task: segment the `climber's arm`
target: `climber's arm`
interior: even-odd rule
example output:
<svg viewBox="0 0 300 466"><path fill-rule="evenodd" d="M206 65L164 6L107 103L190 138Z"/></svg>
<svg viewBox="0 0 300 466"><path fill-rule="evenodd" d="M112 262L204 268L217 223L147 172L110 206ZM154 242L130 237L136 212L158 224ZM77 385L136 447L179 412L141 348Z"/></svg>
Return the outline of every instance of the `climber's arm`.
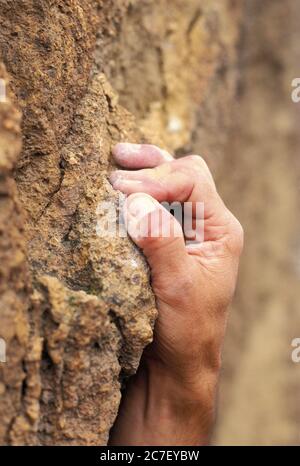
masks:
<svg viewBox="0 0 300 466"><path fill-rule="evenodd" d="M120 445L191 445L204 444L208 442L215 415L215 400L221 361L221 351L227 319L227 309L234 292L243 240L242 228L237 220L225 206L218 194L212 177L204 160L196 155L173 161L169 154L153 146L144 145L118 144L114 150L115 159L121 166L136 170L115 172L110 178L113 186L128 195L125 210L128 231L134 241L143 251L151 267L152 285L156 298L159 315L155 329L154 341L145 351L138 374L131 380L124 396L119 415L111 436L111 444ZM193 224L197 225L197 220L204 220L204 241L187 247L182 229L177 220L160 205L162 201L190 202L193 208ZM202 209L197 210L198 203L204 203L204 219ZM159 211L161 217L159 224L154 223Z"/></svg>

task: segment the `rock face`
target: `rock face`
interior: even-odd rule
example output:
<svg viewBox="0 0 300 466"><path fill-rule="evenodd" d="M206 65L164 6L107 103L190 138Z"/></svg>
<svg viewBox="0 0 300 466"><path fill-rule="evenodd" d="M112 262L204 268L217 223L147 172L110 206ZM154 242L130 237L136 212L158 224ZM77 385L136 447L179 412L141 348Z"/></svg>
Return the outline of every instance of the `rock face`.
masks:
<svg viewBox="0 0 300 466"><path fill-rule="evenodd" d="M260 7L257 0L250 15L241 0L172 0L160 0L2 0L0 8L0 77L6 81L7 102L0 102L0 336L7 342L7 364L0 364L0 444L62 445L105 445L118 410L122 380L136 371L144 347L151 341L156 312L147 266L142 256L128 238L100 236L97 228L103 202L109 202L119 208L118 197L106 180L112 167L111 148L117 141L157 142L175 153L204 153L220 179L225 198L234 206L237 192L228 188L228 161L239 163L238 149L231 159L229 148L239 74L245 68L240 59L242 25L251 24ZM270 37L270 44L278 42L278 38Z"/></svg>
<svg viewBox="0 0 300 466"><path fill-rule="evenodd" d="M0 410L1 414L0 433L1 443L8 443L7 434L11 426L12 421L17 417L25 404L21 394L24 380L24 361L29 351L29 316L28 312L29 306L29 296L31 291L30 282L26 260L26 251L24 237L24 225L25 221L21 205L18 197L16 184L12 177L12 173L16 163L21 147L20 113L7 95L6 101L0 104L0 203L0 306L1 338L5 339L7 350L6 363L0 365ZM0 65L0 78L8 82L8 78L4 66ZM35 370L35 375L39 374Z"/></svg>
<svg viewBox="0 0 300 466"><path fill-rule="evenodd" d="M175 0L170 9L167 1L92 0L14 1L6 0L0 6L0 49L3 62L1 77L7 81L8 97L6 103L0 104L1 153L1 281L0 314L1 336L8 344L7 364L0 366L0 444L75 444L94 445L105 444L118 410L121 380L136 371L144 347L151 341L156 312L147 266L142 256L128 238L102 237L96 233L102 202L111 202L118 208L118 197L106 179L112 167L110 154L112 146L118 141L157 142L175 151L188 145L196 123L196 113L212 83L221 84L217 74L234 66L239 27L239 7L231 1L221 2ZM230 71L221 93L228 103L232 99L235 73Z"/></svg>
<svg viewBox="0 0 300 466"><path fill-rule="evenodd" d="M1 6L1 52L12 79L6 87L14 92L16 102L23 112L22 128L23 148L21 152L20 114L9 99L1 107L1 185L5 202L1 206L1 336L8 344L7 364L1 366L1 444L105 444L119 407L121 378L130 375L137 369L142 350L151 340L156 311L154 298L149 283L149 273L144 259L127 238L102 238L97 233L97 213L102 201L117 203L117 197L107 180L111 147L117 140L142 138L132 116L117 104L118 99L102 73L91 75L93 45L96 39L96 24L100 28L102 15L101 2L39 2L5 2ZM15 180L11 179L15 167Z"/></svg>

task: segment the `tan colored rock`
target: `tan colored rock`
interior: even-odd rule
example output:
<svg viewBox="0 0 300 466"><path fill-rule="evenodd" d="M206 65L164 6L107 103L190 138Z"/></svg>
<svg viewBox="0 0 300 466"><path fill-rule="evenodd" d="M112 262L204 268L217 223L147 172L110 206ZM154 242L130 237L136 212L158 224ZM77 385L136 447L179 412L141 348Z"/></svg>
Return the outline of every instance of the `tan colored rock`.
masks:
<svg viewBox="0 0 300 466"><path fill-rule="evenodd" d="M6 101L0 103L0 243L0 337L6 342L6 363L0 363L0 383L1 387L0 404L1 421L0 426L0 443L5 444L13 441L14 435L18 435L21 442L27 443L30 426L22 414L27 406L27 399L23 398L23 392L26 376L26 354L29 349L29 327L28 316L30 288L30 280L26 263L24 232L25 218L22 211L22 207L18 198L16 184L12 177L13 173L21 148L21 132L20 128L21 114L12 100L12 96L9 90L9 78L3 65L0 65L0 78L6 82ZM22 419L22 432L16 433L15 426Z"/></svg>
<svg viewBox="0 0 300 466"><path fill-rule="evenodd" d="M264 103L265 91L273 80L271 73L285 67L288 53L281 35L277 36L283 6L281 0L267 0L264 16L260 15L261 2L255 1L244 11L245 1L223 0L139 0L2 0L0 7L0 56L7 70L1 65L0 76L8 82L8 101L0 104L0 336L8 342L8 363L0 366L0 444L31 444L98 445L106 443L119 406L121 383L137 369L143 349L151 340L156 311L146 261L128 238L101 237L96 227L103 217L102 202L110 202L119 210L119 198L106 179L112 169L111 148L118 141L155 142L176 153L200 153L209 160L227 203L238 212L242 185L245 191L245 210L249 209L254 190L260 193L255 209L262 214L260 202L266 190L278 195L269 178L265 183L256 145L246 152L250 138L265 142L263 154L274 151L274 172L277 177L281 169L279 150L291 154L290 136L295 134L289 119L280 114L283 97L282 86L278 106L271 100L277 92L271 89ZM248 293L247 285L256 275L255 258L276 281L283 277L271 272L288 250L277 246L290 240L291 230L279 229L270 248L268 267L259 254L266 242L252 239L243 269L241 289L244 299L238 298L235 306L243 309L243 322L235 316L228 346L233 365L226 365L224 392L229 396L230 373L241 390L248 384L249 374L232 369L240 353L235 341L243 340L264 289L271 293L273 283L252 284ZM252 430L238 433L232 428L233 418L226 412L217 437L220 443L227 441L226 432L241 440L243 434L256 441L258 409L247 413ZM286 392L277 392L265 412L265 419L270 421L273 405L275 410ZM278 320L269 319L269 308L264 311L264 324L279 329ZM244 357L256 369L260 354L254 352L253 359L245 349ZM260 171L260 176L252 179L253 185L246 186L250 169ZM239 398L232 406L237 420L243 411ZM238 94L236 85L240 73L247 92ZM252 344L262 339L254 324L251 328ZM254 225L253 214L241 213L247 225ZM274 47L278 49L264 67L259 66ZM242 118L234 111L238 96L241 100ZM261 230L272 233L273 216ZM274 114L272 124L267 124L268 104ZM273 124L281 136L271 144L266 143L274 137ZM246 43L241 42L241 26L248 31ZM263 18L268 27L260 22L253 28L254 18ZM239 121L238 132L230 132L234 121ZM261 83L252 89L251 85L258 75ZM293 426L284 437L284 442L292 437ZM286 203L295 199L295 192L290 191ZM281 214L291 216L291 211L282 206ZM281 406L277 420L278 425L285 408ZM265 429L265 439L276 434ZM290 171L287 184L292 185L294 179ZM284 419L289 428L292 423L288 414ZM246 300L253 303L245 309ZM250 67L247 52L251 51Z"/></svg>

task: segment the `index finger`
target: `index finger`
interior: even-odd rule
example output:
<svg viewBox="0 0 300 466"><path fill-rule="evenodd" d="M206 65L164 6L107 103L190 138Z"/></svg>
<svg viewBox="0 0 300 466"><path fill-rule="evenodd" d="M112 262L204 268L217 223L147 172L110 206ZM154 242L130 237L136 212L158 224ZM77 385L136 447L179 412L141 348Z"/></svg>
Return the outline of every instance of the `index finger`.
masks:
<svg viewBox="0 0 300 466"><path fill-rule="evenodd" d="M143 192L150 195L160 202L175 202L173 201L194 203L203 202L206 206L206 212L208 216L224 207L217 192L213 178L206 164L202 158L198 156L190 156L175 160L171 163L164 163L154 168L145 168L140 170L132 171L119 170L111 173L110 180L114 188L119 190L128 195L139 192Z"/></svg>
<svg viewBox="0 0 300 466"><path fill-rule="evenodd" d="M153 168L167 162L174 161L173 156L166 151L154 145L144 144L118 143L112 150L113 155L116 162L121 166L125 168L133 169L146 168Z"/></svg>

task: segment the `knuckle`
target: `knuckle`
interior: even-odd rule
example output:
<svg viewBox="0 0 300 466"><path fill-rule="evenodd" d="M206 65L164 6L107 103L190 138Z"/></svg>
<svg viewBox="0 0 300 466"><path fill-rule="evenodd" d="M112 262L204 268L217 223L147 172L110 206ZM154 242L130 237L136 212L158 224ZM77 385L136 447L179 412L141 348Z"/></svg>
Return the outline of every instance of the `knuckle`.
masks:
<svg viewBox="0 0 300 466"><path fill-rule="evenodd" d="M193 167L196 172L201 175L203 179L207 184L215 189L215 182L213 176L209 167L206 161L201 156L195 155L197 156L192 156L193 158Z"/></svg>
<svg viewBox="0 0 300 466"><path fill-rule="evenodd" d="M203 184L207 187L205 188L214 193L215 193L216 189L214 180L210 170L205 160L201 156L197 155L190 155L185 158L187 162L187 167L188 167L192 177Z"/></svg>
<svg viewBox="0 0 300 466"><path fill-rule="evenodd" d="M209 169L207 164L203 157L202 157L198 155L191 155L187 157L186 156L187 161L193 165L193 168L197 167L198 169L209 171Z"/></svg>

